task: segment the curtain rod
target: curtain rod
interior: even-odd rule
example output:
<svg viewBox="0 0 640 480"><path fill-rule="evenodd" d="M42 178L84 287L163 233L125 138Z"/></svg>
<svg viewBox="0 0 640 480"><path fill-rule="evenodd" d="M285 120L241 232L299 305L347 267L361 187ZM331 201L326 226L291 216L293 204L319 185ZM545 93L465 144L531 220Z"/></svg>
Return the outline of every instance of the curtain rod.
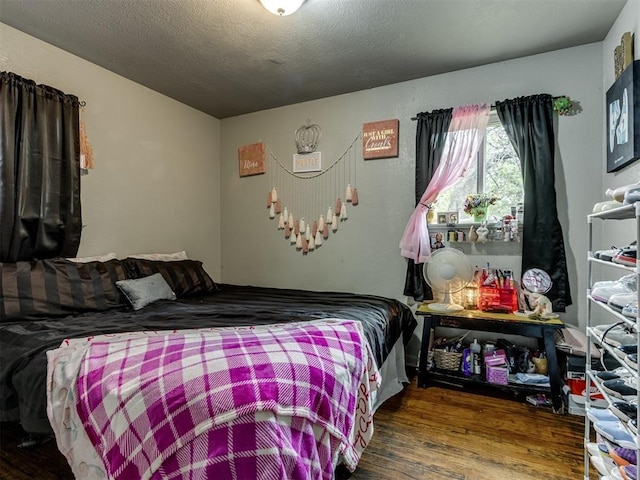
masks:
<svg viewBox="0 0 640 480"><path fill-rule="evenodd" d="M555 100L559 98L566 97L566 95L560 95L558 96L553 96L552 99ZM496 106L495 104L491 104L490 106L491 110L495 110ZM416 121L418 117L411 117L412 122L413 121Z"/></svg>

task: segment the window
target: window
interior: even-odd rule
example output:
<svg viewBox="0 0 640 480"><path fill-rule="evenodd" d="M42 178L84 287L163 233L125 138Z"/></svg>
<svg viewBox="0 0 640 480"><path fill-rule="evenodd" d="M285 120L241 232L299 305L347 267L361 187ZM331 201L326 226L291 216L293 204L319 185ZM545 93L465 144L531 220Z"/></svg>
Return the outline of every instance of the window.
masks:
<svg viewBox="0 0 640 480"><path fill-rule="evenodd" d="M473 218L465 213L463 209L464 200L468 194L475 193L495 194L499 199L495 204L490 206L488 212L488 220L499 220L505 215L512 213L512 208L516 209L524 200L524 192L520 161L505 131L496 114L492 113L483 143L479 151L476 162L472 164L466 176L458 181L454 186L441 193L434 204L435 212L458 212L459 223L473 223Z"/></svg>

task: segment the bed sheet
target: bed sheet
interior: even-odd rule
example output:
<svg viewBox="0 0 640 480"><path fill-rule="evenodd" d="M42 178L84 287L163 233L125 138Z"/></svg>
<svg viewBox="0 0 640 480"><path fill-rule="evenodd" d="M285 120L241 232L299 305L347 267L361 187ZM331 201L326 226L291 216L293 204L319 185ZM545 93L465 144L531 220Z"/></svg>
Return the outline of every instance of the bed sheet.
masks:
<svg viewBox="0 0 640 480"><path fill-rule="evenodd" d="M383 297L339 292L322 292L220 284L218 293L210 295L174 301L156 302L138 311L127 309L105 311L38 321L18 322L0 325L0 421L20 421L26 431L34 433L52 433L46 413L46 351L57 348L64 339L127 332L269 324L306 321L330 317L356 320L362 323L364 334L370 346L376 365L381 366L396 342L400 339L406 344L411 337L416 321L409 307L397 300Z"/></svg>

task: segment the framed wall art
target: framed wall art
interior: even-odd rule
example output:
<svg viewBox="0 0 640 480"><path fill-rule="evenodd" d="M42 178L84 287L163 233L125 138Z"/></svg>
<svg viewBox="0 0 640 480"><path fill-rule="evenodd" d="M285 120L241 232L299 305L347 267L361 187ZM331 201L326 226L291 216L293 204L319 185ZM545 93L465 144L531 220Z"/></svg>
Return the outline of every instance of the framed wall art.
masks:
<svg viewBox="0 0 640 480"><path fill-rule="evenodd" d="M243 146L238 149L239 165L239 176L242 177L256 175L265 173L265 148L263 143L257 143Z"/></svg>
<svg viewBox="0 0 640 480"><path fill-rule="evenodd" d="M607 171L609 173L619 170L640 158L640 60L636 60L622 72L606 94L606 117Z"/></svg>
<svg viewBox="0 0 640 480"><path fill-rule="evenodd" d="M398 157L398 149L399 119L388 120L368 123L363 124L363 157L365 160L372 159Z"/></svg>

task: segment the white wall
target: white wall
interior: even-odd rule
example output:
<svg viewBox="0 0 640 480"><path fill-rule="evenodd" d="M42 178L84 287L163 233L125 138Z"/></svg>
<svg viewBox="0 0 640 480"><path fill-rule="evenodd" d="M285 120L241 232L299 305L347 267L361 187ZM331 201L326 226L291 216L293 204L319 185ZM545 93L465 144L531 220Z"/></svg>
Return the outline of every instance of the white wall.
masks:
<svg viewBox="0 0 640 480"><path fill-rule="evenodd" d="M617 172L607 173L606 152L606 91L615 83L614 50L621 42L622 35L627 32L634 34L634 44L635 58L639 60L640 44L640 0L629 0L626 4L602 44L603 70L602 76L603 82L603 93L602 97L603 111L601 134L603 138L599 169L599 176L602 180L602 185L599 189L597 201L611 200L605 194L606 190L635 183L640 181L640 160L628 165ZM595 220L593 224L594 238L594 250L608 248L612 246L623 247L636 238L635 224L631 219L618 222ZM594 268L594 279L614 279L621 276L621 272L605 267L596 266ZM593 322L598 323L613 321L600 309L593 309Z"/></svg>
<svg viewBox="0 0 640 480"><path fill-rule="evenodd" d="M573 303L564 316L565 321L577 324L583 317L586 268L586 215L598 199L601 188L602 116L602 45L598 43L358 92L221 120L222 238L222 265L224 282L371 293L407 300L402 294L406 267L405 259L400 256L398 244L414 203L415 123L411 120L418 112L484 101L488 102L538 93L571 96L581 110L577 115L557 117L556 185L559 216L564 230ZM291 246L268 217L265 203L271 180L269 175L239 178L237 150L240 146L262 141L287 165L291 165L291 156L295 151L293 131L308 120L321 126L323 134L319 149L326 164L336 159L361 129L363 123L393 118L400 119L399 158L359 162L357 175L361 204L350 209L349 220L319 250L304 257Z"/></svg>
<svg viewBox="0 0 640 480"><path fill-rule="evenodd" d="M167 252L185 249L191 257L202 260L209 273L219 280L220 246L220 213L219 164L220 124L218 120L1 23L0 24L0 70L5 70L75 95L86 102L85 115L88 136L94 149L95 169L82 178L81 189L84 228L78 255L91 255L114 251L120 255L142 252Z"/></svg>

